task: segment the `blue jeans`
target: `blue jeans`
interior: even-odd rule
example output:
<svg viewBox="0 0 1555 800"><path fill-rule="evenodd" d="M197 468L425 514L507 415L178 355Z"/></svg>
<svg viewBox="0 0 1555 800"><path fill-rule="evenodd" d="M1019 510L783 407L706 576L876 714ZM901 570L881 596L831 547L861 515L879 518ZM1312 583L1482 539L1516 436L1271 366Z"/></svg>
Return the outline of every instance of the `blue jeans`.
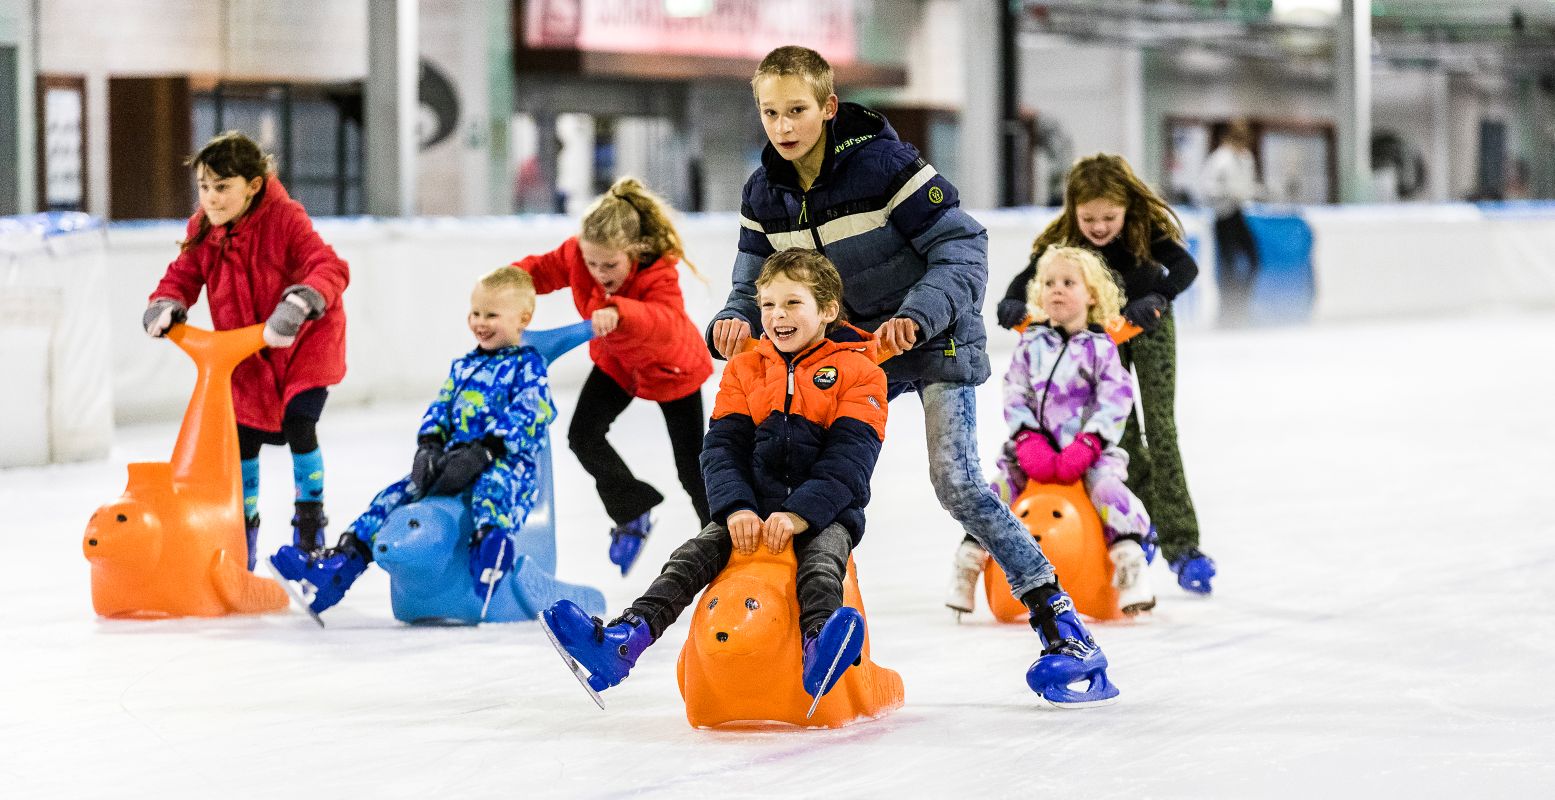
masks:
<svg viewBox="0 0 1555 800"><path fill-rule="evenodd" d="M988 551L1006 574L1014 595L1018 598L1037 586L1056 582L1055 571L1029 531L997 496L983 476L979 461L976 430L976 387L972 384L937 382L924 385L893 385L893 395L910 388L917 389L923 405L931 482L940 503L962 527Z"/></svg>

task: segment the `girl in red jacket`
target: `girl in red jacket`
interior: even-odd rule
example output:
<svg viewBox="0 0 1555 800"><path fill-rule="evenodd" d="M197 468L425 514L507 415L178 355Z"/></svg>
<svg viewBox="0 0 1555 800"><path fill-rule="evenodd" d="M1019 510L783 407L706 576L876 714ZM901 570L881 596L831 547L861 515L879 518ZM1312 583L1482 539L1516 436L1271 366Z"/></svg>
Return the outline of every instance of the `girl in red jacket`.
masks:
<svg viewBox="0 0 1555 800"><path fill-rule="evenodd" d="M248 546L248 569L253 570L258 530L259 452L262 444L287 444L291 448L295 488L294 545L306 552L319 551L323 542L323 464L315 431L329 388L345 376L345 315L340 299L349 279L347 264L319 237L303 207L291 198L273 173L273 160L244 134L234 131L216 136L189 161L197 178L200 208L187 223L187 238L151 297L142 322L148 334L161 337L174 322L181 322L204 288L214 328L228 330L264 322L264 339L269 348L241 362L232 375L232 392L239 437Z"/></svg>
<svg viewBox="0 0 1555 800"><path fill-rule="evenodd" d="M568 432L569 445L591 477L613 523L609 554L624 576L633 564L652 526L649 511L665 499L653 486L635 476L605 438L610 426L635 397L658 403L664 415L680 483L690 497L702 526L711 521L699 461L706 420L700 388L712 371L711 359L700 333L685 311L676 265L684 260L683 245L668 216L669 206L634 178L620 178L586 210L581 232L550 253L529 256L511 265L531 273L537 294L570 287L579 313L592 321L594 334L589 353L595 365L582 388Z"/></svg>

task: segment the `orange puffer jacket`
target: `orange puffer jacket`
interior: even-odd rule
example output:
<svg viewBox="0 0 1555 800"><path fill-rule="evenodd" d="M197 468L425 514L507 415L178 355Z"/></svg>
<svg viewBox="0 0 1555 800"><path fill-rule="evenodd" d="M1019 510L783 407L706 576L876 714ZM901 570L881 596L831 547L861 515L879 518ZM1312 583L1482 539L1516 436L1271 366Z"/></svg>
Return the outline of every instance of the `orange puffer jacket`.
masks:
<svg viewBox="0 0 1555 800"><path fill-rule="evenodd" d="M780 510L797 514L816 532L835 522L847 528L856 546L862 535L872 473L884 436L887 414L886 376L877 363L877 342L872 335L843 324L813 347L787 358L768 339L730 360L724 372L701 458L710 511L717 522L744 508L766 517Z"/></svg>

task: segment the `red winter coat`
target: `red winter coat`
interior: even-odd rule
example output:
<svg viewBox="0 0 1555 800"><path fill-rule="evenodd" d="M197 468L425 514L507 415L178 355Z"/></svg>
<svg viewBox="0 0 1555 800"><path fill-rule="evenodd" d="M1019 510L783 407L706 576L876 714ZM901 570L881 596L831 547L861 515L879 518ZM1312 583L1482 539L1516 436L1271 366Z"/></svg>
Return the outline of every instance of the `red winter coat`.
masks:
<svg viewBox="0 0 1555 800"><path fill-rule="evenodd" d="M527 257L511 265L531 273L537 293L543 294L570 286L578 312L586 319L602 307L615 306L621 318L618 327L608 335L590 340L590 355L594 364L632 396L655 402L664 402L684 398L698 389L712 373L711 358L701 334L687 314L679 284L678 258L666 255L647 265L637 267L614 295L607 295L589 272L575 236L550 253Z"/></svg>
<svg viewBox="0 0 1555 800"><path fill-rule="evenodd" d="M285 404L298 394L309 389L337 384L345 375L345 315L340 298L349 281L348 265L316 233L302 205L291 199L277 178L270 174L249 211L230 225L212 227L201 241L188 247L173 262L149 299L170 298L192 307L204 287L215 329L228 330L266 322L288 287L303 283L319 292L327 306L321 318L304 322L292 347L264 350L242 362L233 373L232 388L237 424L274 433L280 431ZM199 210L187 223L187 238L197 235L204 212Z"/></svg>

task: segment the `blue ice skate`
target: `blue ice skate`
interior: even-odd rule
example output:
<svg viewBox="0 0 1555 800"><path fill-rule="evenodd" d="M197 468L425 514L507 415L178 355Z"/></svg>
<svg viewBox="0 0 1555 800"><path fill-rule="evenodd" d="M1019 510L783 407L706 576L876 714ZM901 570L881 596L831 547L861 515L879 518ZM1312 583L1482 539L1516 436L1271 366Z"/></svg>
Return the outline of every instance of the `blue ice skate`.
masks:
<svg viewBox="0 0 1555 800"><path fill-rule="evenodd" d="M1215 562L1196 547L1191 545L1187 550L1169 562L1170 568L1177 574L1179 585L1188 592L1208 596L1212 591L1211 580L1217 573Z"/></svg>
<svg viewBox="0 0 1555 800"><path fill-rule="evenodd" d="M654 526L648 511L637 518L611 530L611 543L609 549L609 560L619 566L622 576L626 575L637 559L646 537Z"/></svg>
<svg viewBox="0 0 1555 800"><path fill-rule="evenodd" d="M1046 702L1059 708L1075 708L1114 703L1120 692L1106 676L1107 659L1080 620L1069 595L1059 590L1045 600L1033 614L1032 623L1044 645L1043 653L1030 667L1027 674L1028 686ZM1085 689L1075 689L1072 685L1085 682Z"/></svg>
<svg viewBox="0 0 1555 800"><path fill-rule="evenodd" d="M564 651L589 673L588 686L597 692L619 684L626 677L640 655L654 641L646 623L629 612L607 626L597 617L592 617L570 600L560 600L542 613L542 620Z"/></svg>
<svg viewBox="0 0 1555 800"><path fill-rule="evenodd" d="M345 593L370 564L370 554L366 546L360 543L350 531L343 533L336 547L320 551L310 551L296 545L283 545L269 560L276 574L289 584L286 588L309 612L322 625L318 615L339 602Z"/></svg>
<svg viewBox="0 0 1555 800"><path fill-rule="evenodd" d="M247 543L248 571L253 573L257 560L258 535L260 531L260 517L257 513L245 518L245 530Z"/></svg>
<svg viewBox="0 0 1555 800"><path fill-rule="evenodd" d="M316 615L338 603L346 592L365 571L371 560L370 548L359 540L350 531L342 534L336 546L324 551L314 562L309 572L309 581L315 588L315 596L309 607Z"/></svg>
<svg viewBox="0 0 1555 800"><path fill-rule="evenodd" d="M861 614L851 607L842 606L832 613L816 636L805 636L803 647L803 687L808 694L816 699L829 693L849 667L857 665L861 656L865 637L865 623Z"/></svg>

